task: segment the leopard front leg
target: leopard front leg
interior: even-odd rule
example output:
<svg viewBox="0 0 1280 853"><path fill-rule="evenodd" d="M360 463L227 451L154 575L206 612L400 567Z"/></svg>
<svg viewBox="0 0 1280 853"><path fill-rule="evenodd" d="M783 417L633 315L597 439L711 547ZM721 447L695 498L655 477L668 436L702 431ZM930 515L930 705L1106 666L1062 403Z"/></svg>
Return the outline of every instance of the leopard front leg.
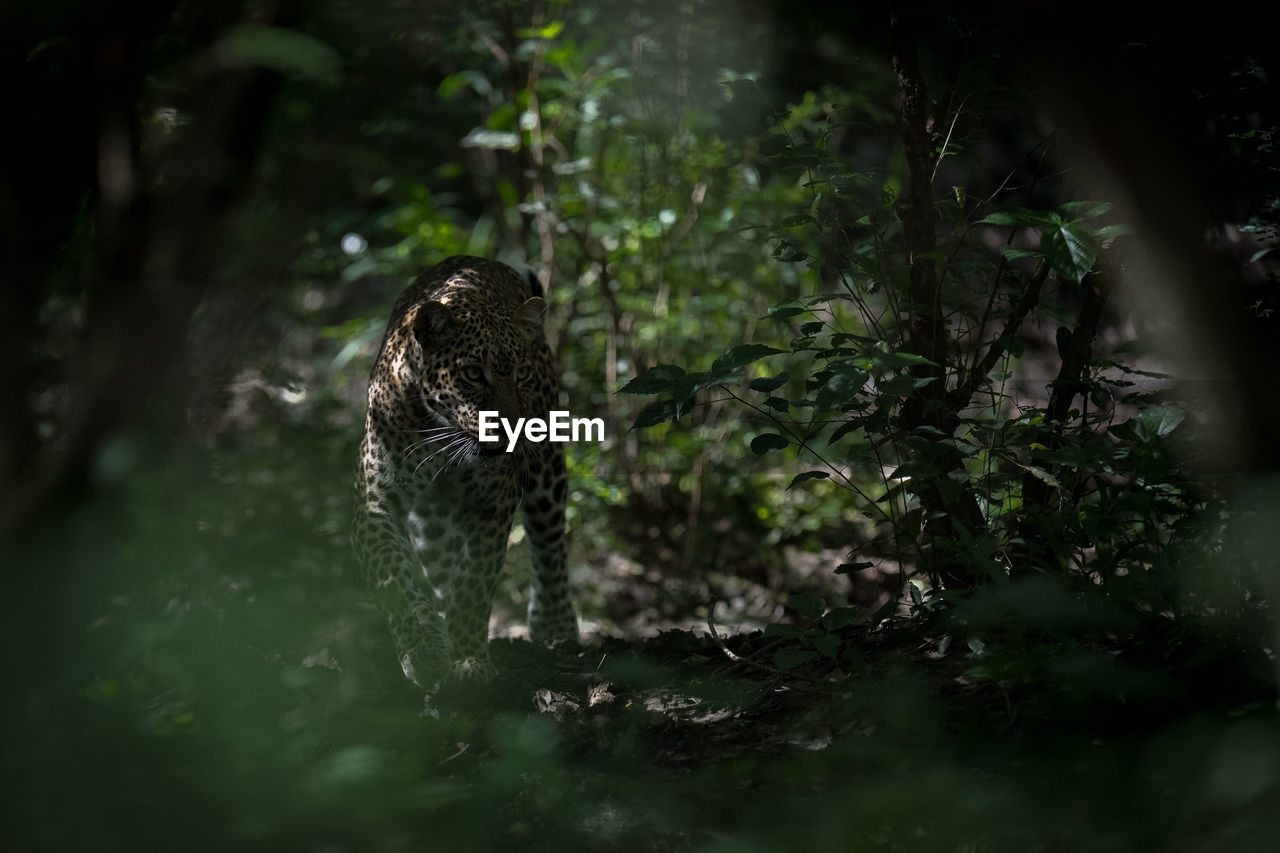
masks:
<svg viewBox="0 0 1280 853"><path fill-rule="evenodd" d="M405 676L423 689L433 689L448 671L453 656L448 629L440 613L441 602L418 579L421 569L403 524L397 523L379 501L369 495L357 496L359 504L353 523L353 543L364 572L366 582L373 589L377 603L384 612L395 643L397 655Z"/></svg>
<svg viewBox="0 0 1280 853"><path fill-rule="evenodd" d="M547 644L557 640L577 640L579 635L576 617L571 601L564 543L567 482L563 452L559 445L548 443L532 447L528 458L521 507L525 529L530 541L532 554L531 588L528 615L531 638L536 642Z"/></svg>
<svg viewBox="0 0 1280 853"><path fill-rule="evenodd" d="M449 637L453 654L453 674L457 676L489 678L495 673L488 653L488 630L493 600L504 563L507 535L510 526L509 522L499 526L499 535L490 537L481 542L469 543L450 589L446 614Z"/></svg>

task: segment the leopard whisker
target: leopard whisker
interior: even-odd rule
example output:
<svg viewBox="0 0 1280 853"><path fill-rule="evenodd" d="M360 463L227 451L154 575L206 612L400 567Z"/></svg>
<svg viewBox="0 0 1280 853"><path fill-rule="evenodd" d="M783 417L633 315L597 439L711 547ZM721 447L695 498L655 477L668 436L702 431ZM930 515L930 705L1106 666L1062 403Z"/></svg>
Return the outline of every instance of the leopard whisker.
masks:
<svg viewBox="0 0 1280 853"><path fill-rule="evenodd" d="M467 434L460 430L451 427L449 428L435 428L437 429L421 432L431 432L433 434L413 442L406 447L402 455L408 458L409 454L422 447L437 442L441 442L459 435L465 436ZM445 446L449 446L450 441Z"/></svg>
<svg viewBox="0 0 1280 853"><path fill-rule="evenodd" d="M459 432L453 439L422 460L414 469L414 474L420 469L422 465L443 453L449 454L445 461L432 477L432 482L444 470L451 466L457 454L456 448L465 448L469 437L466 433Z"/></svg>

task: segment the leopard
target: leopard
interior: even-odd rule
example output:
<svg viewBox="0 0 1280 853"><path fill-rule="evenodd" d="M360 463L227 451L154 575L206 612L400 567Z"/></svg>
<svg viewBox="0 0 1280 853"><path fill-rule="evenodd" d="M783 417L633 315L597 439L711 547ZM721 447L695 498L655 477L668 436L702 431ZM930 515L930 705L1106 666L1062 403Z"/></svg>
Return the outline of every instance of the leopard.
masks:
<svg viewBox="0 0 1280 853"><path fill-rule="evenodd" d="M366 583L387 619L403 674L417 686L432 690L455 678L491 678L495 673L488 652L489 621L515 515L519 508L532 559L527 617L531 640L546 645L578 640L578 623L569 592L565 542L567 479L561 444L520 439L509 451L507 441L480 441L480 412L497 412L500 418L547 417L559 398L558 372L544 330L545 300L536 277L524 278L506 263L458 254L442 261L413 281L395 302L370 375L365 425L358 453L352 540Z"/></svg>

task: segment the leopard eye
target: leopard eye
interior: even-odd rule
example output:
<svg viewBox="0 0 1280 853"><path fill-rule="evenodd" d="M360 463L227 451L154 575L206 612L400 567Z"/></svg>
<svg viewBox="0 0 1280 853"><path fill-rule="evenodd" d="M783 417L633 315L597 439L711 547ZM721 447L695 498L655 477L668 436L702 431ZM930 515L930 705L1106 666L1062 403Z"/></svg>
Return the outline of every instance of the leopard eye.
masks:
<svg viewBox="0 0 1280 853"><path fill-rule="evenodd" d="M522 382L531 378L534 374L534 369L532 365L526 362L522 362L516 366L515 375L517 382Z"/></svg>
<svg viewBox="0 0 1280 853"><path fill-rule="evenodd" d="M467 364L460 367L460 373L463 379L469 382L480 384L484 379L484 372L481 366L474 364Z"/></svg>

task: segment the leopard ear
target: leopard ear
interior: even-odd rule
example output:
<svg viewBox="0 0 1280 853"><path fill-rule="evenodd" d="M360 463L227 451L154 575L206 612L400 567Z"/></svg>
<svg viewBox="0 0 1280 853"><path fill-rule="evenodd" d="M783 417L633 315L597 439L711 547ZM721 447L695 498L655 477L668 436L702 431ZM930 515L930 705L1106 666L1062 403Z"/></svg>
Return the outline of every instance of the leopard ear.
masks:
<svg viewBox="0 0 1280 853"><path fill-rule="evenodd" d="M440 338L443 334L454 322L453 314L446 305L436 302L426 302L420 306L413 322L413 333L421 346L426 347Z"/></svg>
<svg viewBox="0 0 1280 853"><path fill-rule="evenodd" d="M545 300L539 297L531 297L522 304L516 311L514 317L515 325L523 336L526 342L531 342L543 335L543 316L547 307Z"/></svg>

